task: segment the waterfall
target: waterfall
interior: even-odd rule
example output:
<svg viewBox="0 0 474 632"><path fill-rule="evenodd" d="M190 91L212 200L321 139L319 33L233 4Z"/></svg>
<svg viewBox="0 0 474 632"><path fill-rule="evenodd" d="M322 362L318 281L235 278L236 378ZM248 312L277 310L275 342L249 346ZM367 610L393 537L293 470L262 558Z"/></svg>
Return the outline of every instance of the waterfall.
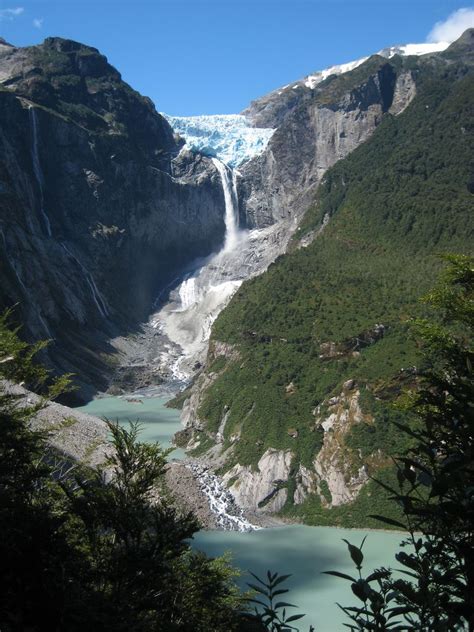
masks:
<svg viewBox="0 0 474 632"><path fill-rule="evenodd" d="M65 244L62 243L60 244L63 249L75 262L79 266L88 285L90 289L93 299L100 314L103 318L107 318L109 314L105 301L99 291L91 274L72 252L69 250Z"/></svg>
<svg viewBox="0 0 474 632"><path fill-rule="evenodd" d="M170 344L165 346L165 350L161 355L161 362L171 373L173 378L183 382L189 377L197 360L202 361L213 322L241 284L243 278L242 261L247 257L246 250L251 246L247 238L249 232L239 231L237 186L237 172L216 158L212 158L213 163L220 176L225 204L225 239L220 251L195 262L193 271L185 273L170 294L169 300L151 318L151 326L167 337Z"/></svg>
<svg viewBox="0 0 474 632"><path fill-rule="evenodd" d="M50 221L44 209L44 195L43 193L44 179L39 158L38 145L38 124L36 110L33 106L29 106L29 113L30 125L31 127L33 140L32 147L32 156L33 168L40 192L40 203L39 208L43 224L47 234L50 238L52 234Z"/></svg>
<svg viewBox="0 0 474 632"><path fill-rule="evenodd" d="M238 241L238 227L239 223L238 212L237 189L236 184L236 175L234 171L229 169L224 163L213 157L212 161L219 173L221 178L225 202L225 225L226 229L225 240L223 251L228 252L234 249ZM229 177L229 170L232 175Z"/></svg>
<svg viewBox="0 0 474 632"><path fill-rule="evenodd" d="M181 284L179 288L179 295L181 303L181 311L185 311L190 307L197 302L196 289L196 278L188 276Z"/></svg>
<svg viewBox="0 0 474 632"><path fill-rule="evenodd" d="M53 341L54 337L50 329L39 310L37 310L37 315L40 322L49 339Z"/></svg>
<svg viewBox="0 0 474 632"><path fill-rule="evenodd" d="M249 522L244 516L242 510L236 503L232 495L223 485L220 479L199 462L190 462L185 465L193 472L201 490L208 499L210 509L214 516L216 521L216 525L224 530L229 531L249 532L261 528Z"/></svg>

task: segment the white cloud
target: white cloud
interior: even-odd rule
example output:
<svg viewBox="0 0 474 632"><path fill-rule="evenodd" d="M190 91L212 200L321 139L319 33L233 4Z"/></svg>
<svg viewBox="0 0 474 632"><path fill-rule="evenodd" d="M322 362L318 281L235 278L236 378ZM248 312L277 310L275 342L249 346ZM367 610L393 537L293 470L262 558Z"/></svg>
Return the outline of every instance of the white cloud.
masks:
<svg viewBox="0 0 474 632"><path fill-rule="evenodd" d="M452 42L461 36L462 33L467 29L474 26L474 7L468 7L464 8L461 8L450 14L446 20L436 23L426 39L430 42Z"/></svg>
<svg viewBox="0 0 474 632"><path fill-rule="evenodd" d="M24 12L24 8L22 7L15 7L17 8L12 8L0 9L0 21L5 20L11 20L20 15Z"/></svg>
<svg viewBox="0 0 474 632"><path fill-rule="evenodd" d="M35 28L40 29L42 28L44 20L44 18L36 18L33 20L33 24Z"/></svg>

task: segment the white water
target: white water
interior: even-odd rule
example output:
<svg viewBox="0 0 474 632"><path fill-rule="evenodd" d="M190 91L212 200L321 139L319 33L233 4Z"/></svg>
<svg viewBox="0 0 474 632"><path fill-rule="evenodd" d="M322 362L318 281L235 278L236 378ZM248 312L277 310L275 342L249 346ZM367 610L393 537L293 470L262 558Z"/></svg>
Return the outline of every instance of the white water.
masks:
<svg viewBox="0 0 474 632"><path fill-rule="evenodd" d="M179 287L179 295L181 303L181 311L185 311L191 307L197 302L196 287L196 277L191 277L184 280Z"/></svg>
<svg viewBox="0 0 474 632"><path fill-rule="evenodd" d="M107 318L109 314L105 301L98 289L93 278L91 274L79 260L68 248L64 243L60 243L60 245L67 254L74 260L81 270L86 281L90 289L92 297L100 314L103 318Z"/></svg>
<svg viewBox="0 0 474 632"><path fill-rule="evenodd" d="M228 302L246 276L247 268L242 272L242 263L245 258L245 249L249 242L249 232L239 230L239 220L236 173L216 158L212 158L213 163L220 176L225 204L224 216L225 228L225 236L224 245L218 253L196 263L194 269L186 274L182 281L170 295L170 301L151 318L151 324L168 338L171 344L166 346L161 354L161 364L167 367L173 378L179 381L185 381L191 375L190 366L204 354L212 325L219 313Z"/></svg>
<svg viewBox="0 0 474 632"><path fill-rule="evenodd" d="M201 464L196 462L187 464L187 466L193 473L201 489L208 499L209 507L215 518L217 527L227 531L249 532L261 528L252 524L245 518L241 509L235 502L234 498L224 486L219 478Z"/></svg>
<svg viewBox="0 0 474 632"><path fill-rule="evenodd" d="M43 195L44 179L39 158L38 145L38 124L36 110L32 105L28 108L30 121L32 133L32 160L34 173L38 184L40 195L40 202L39 209L46 232L49 237L52 235L51 226L49 218L44 208L44 193Z"/></svg>
<svg viewBox="0 0 474 632"><path fill-rule="evenodd" d="M51 340L55 339L49 327L43 317L40 311L38 309L37 313L38 319L41 324L43 328L43 329L50 340Z"/></svg>
<svg viewBox="0 0 474 632"><path fill-rule="evenodd" d="M226 231L223 252L228 252L234 249L238 242L239 238L239 218L237 192L236 177L235 171L231 170L224 163L214 157L212 160L221 177L222 184L225 202L225 223ZM230 171L231 177L228 176Z"/></svg>

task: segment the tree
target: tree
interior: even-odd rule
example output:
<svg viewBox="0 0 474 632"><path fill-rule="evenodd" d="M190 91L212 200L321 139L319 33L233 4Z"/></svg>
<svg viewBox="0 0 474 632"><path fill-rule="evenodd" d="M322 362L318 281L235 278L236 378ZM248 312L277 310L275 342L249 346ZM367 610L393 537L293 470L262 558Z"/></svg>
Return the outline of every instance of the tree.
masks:
<svg viewBox="0 0 474 632"><path fill-rule="evenodd" d="M361 573L363 559L362 548L349 544L349 550L359 572L359 579L330 572L351 581L353 592L364 605L343 609L351 620L352 630L374 630L405 629L436 632L464 629L474 630L474 390L473 375L474 353L473 336L474 314L474 258L451 254L445 258L449 264L439 284L424 300L438 311L437 319L414 321L413 328L424 350L425 364L420 368L416 388L405 394L404 409L418 420L415 426L397 423L400 431L409 435L416 443L410 451L396 459L399 489L386 487L392 499L402 507L406 524L375 515L383 522L408 530L409 536L395 559L402 565L401 577L386 569L380 569L365 579Z"/></svg>
<svg viewBox="0 0 474 632"><path fill-rule="evenodd" d="M138 442L138 426L128 430L109 423L113 441L109 459L100 470L92 470L78 464L65 476L59 476L56 464L65 458L54 453L42 434L31 429L29 421L45 403L46 398L33 405L13 393L10 384L21 382L48 398L56 396L67 387L67 378L51 379L47 370L34 362L34 356L46 343L29 346L18 338L18 331L7 327L10 314L6 313L0 319L0 558L0 627L3 632L77 631L81 630L154 632L179 630L192 632L220 632L240 629L243 598L234 582L235 571L224 558L212 559L191 550L189 542L198 525L190 514L181 515L167 503L160 486L168 452L157 446Z"/></svg>

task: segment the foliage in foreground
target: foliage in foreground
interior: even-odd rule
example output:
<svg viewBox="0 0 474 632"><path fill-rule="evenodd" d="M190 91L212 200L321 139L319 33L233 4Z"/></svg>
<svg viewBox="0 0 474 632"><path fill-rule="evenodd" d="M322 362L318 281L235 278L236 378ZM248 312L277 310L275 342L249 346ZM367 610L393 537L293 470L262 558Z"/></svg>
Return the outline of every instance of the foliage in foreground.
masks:
<svg viewBox="0 0 474 632"><path fill-rule="evenodd" d="M250 599L250 602L255 604L261 608L255 610L256 618L261 622L264 629L270 632L292 632L298 629L291 624L306 616L303 614L295 614L287 613L287 608L295 608L296 605L282 600L281 596L289 592L289 589L283 588L283 583L292 575L279 575L278 572L272 573L268 570L266 579L263 580L253 573L250 573L258 583L247 583L247 586L257 593L257 597ZM310 632L314 632L313 626L310 626Z"/></svg>
<svg viewBox="0 0 474 632"><path fill-rule="evenodd" d="M453 630L474 630L474 385L473 376L474 354L474 258L460 256L449 256L450 265L441 284L427 296L426 301L442 312L442 321L415 320L415 328L423 344L428 366L420 375L421 387L406 395L405 407L417 415L421 423L417 430L398 423L399 430L415 440L415 445L407 454L396 459L399 488L384 486L391 495L391 500L401 506L408 525L408 536L396 558L401 567L396 574L391 569L381 568L367 577L362 577L363 549L347 542L350 554L359 574L356 578L333 571L329 573L349 580L360 605L342 608L351 621L350 630L417 630L421 632L449 632ZM382 516L375 516L385 523L394 524L393 520ZM395 523L398 528L405 529L405 524Z"/></svg>
<svg viewBox="0 0 474 632"><path fill-rule="evenodd" d="M137 442L137 426L129 430L110 424L115 451L100 471L84 470L69 462L57 468L59 456L51 453L42 435L29 429L28 421L44 404L29 405L10 393L5 382L0 382L0 520L2 534L0 545L0 627L3 632L29 631L122 630L138 632L182 630L208 632L239 629L243 601L234 579L236 573L224 559L211 559L190 549L189 540L198 527L192 515L178 515L175 509L152 498L165 466L167 452L157 446ZM57 395L65 386L65 380L54 382L47 389L48 373L33 363L34 354L41 346L28 347L8 327L6 314L0 321L0 378L44 390L45 396Z"/></svg>

